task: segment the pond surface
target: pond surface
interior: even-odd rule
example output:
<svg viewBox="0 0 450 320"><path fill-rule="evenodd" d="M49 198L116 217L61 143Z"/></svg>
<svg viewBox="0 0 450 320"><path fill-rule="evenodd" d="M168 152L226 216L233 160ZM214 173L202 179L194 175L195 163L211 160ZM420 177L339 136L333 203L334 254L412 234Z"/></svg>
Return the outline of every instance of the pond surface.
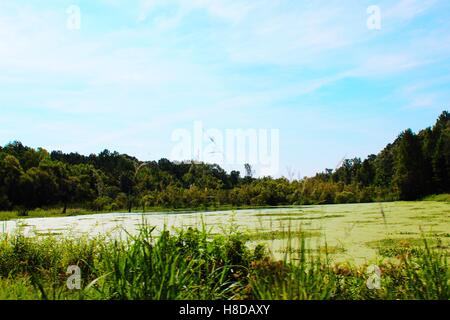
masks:
<svg viewBox="0 0 450 320"><path fill-rule="evenodd" d="M124 238L129 234L136 234L143 223L156 227L155 233L160 232L166 225L169 230L180 228L205 226L212 234L221 234L237 230L249 234L250 244L266 243L273 254L278 258L283 258L287 251L295 254L300 246L300 238L305 239L308 249L312 252L323 252L326 243L328 251L334 259L358 263L369 262L377 256L377 244L382 244L384 239L394 239L402 243L419 239L423 236L430 237L439 237L445 245L450 245L450 204L443 202L393 202L395 203L333 205L227 211L201 212L163 212L142 214L136 213L114 213L52 218L34 218L0 222L0 233L11 234L18 231L27 236L46 236L50 235L74 237L85 236L94 237L99 235Z"/></svg>

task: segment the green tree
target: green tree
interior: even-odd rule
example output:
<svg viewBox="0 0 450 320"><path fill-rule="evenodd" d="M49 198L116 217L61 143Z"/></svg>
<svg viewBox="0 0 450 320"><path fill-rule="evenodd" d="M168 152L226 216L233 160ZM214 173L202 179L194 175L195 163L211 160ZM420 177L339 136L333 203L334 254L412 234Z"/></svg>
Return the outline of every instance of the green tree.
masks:
<svg viewBox="0 0 450 320"><path fill-rule="evenodd" d="M433 179L436 183L438 192L450 192L450 127L444 129L441 133L436 145L436 147L433 159L433 168L434 174Z"/></svg>
<svg viewBox="0 0 450 320"><path fill-rule="evenodd" d="M406 200L413 200L424 195L423 185L425 181L423 171L423 167L424 161L420 141L417 135L413 133L409 128L399 136L398 143L395 150L395 170L393 182L399 193L400 198Z"/></svg>
<svg viewBox="0 0 450 320"><path fill-rule="evenodd" d="M3 159L0 158L0 185L2 186L4 197L9 200L2 200L7 204L11 204L16 205L20 204L20 198L17 192L19 188L20 179L23 174L23 170L18 159L14 155L3 154L2 157Z"/></svg>

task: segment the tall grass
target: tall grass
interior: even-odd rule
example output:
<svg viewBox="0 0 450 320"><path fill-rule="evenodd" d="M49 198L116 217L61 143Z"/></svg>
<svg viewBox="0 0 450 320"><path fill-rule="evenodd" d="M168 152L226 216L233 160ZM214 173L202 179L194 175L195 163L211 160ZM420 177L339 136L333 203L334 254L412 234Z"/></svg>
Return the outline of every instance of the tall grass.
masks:
<svg viewBox="0 0 450 320"><path fill-rule="evenodd" d="M99 262L94 268L93 272L98 275L105 275L95 287L95 295L101 298L114 299L221 299L233 298L235 292L240 292L242 283L235 277L241 269L245 268L253 257L245 248L238 237L219 238L209 241L206 232L192 229L181 231L176 235L171 235L166 229L155 240L152 234L153 228L147 227L142 228L140 233L134 237L130 236L127 242L117 241L110 243L103 243L99 257Z"/></svg>
<svg viewBox="0 0 450 320"><path fill-rule="evenodd" d="M264 247L259 245L252 249L247 246L245 234L232 232L213 237L205 228L198 230L191 228L170 233L167 229L155 236L155 229L144 224L136 236L129 235L125 240L112 240L105 237L91 239L27 238L20 235L4 236L0 239L0 299L159 299L163 300L190 299L196 300L253 299L283 299L287 300L302 299L450 299L450 274L446 251L426 246L402 255L394 262L378 262L382 272L380 290L371 290L365 285L368 277L366 272L367 266L354 266L332 263L326 254L313 254L306 248L305 239L300 239L302 246L293 255L289 254L281 261L276 261ZM82 290L69 290L66 285L68 265L77 265L82 270Z"/></svg>

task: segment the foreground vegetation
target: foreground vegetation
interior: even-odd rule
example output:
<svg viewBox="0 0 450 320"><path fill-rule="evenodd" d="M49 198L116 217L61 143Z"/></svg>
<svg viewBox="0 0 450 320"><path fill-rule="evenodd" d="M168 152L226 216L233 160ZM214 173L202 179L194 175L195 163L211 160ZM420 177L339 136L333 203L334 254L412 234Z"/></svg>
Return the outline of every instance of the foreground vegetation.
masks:
<svg viewBox="0 0 450 320"><path fill-rule="evenodd" d="M139 209L144 212L148 207L179 208L206 208L227 206L261 206L345 203L399 200L417 200L429 194L450 193L450 112L443 112L433 127L425 129L416 134L410 130L403 131L393 143L388 145L377 155L370 155L364 160L357 158L344 160L337 170L328 169L312 178L296 177L293 172L289 177L276 179L270 177L254 178L251 166L246 164L244 177L237 171L227 172L217 165L189 161L177 163L164 159L144 163L133 157L106 150L97 155L84 156L77 153L66 154L60 151L48 152L42 148L34 149L15 141L0 149L0 210L17 210L21 216L26 216L31 209L61 206L63 214L70 208L81 208L92 211L110 211Z"/></svg>
<svg viewBox="0 0 450 320"><path fill-rule="evenodd" d="M219 236L212 236L206 229L196 230L191 228L173 233L165 231L154 237L152 226L142 226L139 233L124 240L110 240L106 236L94 239L30 238L19 235L10 236L4 235L0 241L0 299L208 299L417 299L450 299L450 272L447 252L435 247L431 248L425 240L423 246L406 250L387 250L390 259L375 261L381 271L380 289L368 289L367 282L370 276L367 272L367 266L356 266L334 263L328 258L326 247L323 254L312 254L304 248L294 253L287 253L284 260L275 261L265 247L260 245L250 247L246 245L246 235L233 231L228 231ZM67 267L76 264L81 270L81 290L68 290L66 283L68 278ZM299 240L306 243L300 234Z"/></svg>

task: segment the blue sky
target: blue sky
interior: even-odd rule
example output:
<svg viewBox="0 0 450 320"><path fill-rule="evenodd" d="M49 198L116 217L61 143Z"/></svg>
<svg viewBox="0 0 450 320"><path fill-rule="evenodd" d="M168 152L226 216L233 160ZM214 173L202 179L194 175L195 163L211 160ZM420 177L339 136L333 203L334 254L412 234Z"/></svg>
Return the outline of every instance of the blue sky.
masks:
<svg viewBox="0 0 450 320"><path fill-rule="evenodd" d="M446 0L333 1L233 0L120 0L23 1L0 2L0 145L16 139L34 147L42 146L50 150L77 151L85 154L96 153L105 148L131 154L145 160L169 157L173 146L170 134L181 127L191 131L195 121L201 121L206 128L230 129L247 128L280 129L280 175L286 175L288 170L302 176L335 167L343 157L364 156L378 152L405 128L416 130L432 125L442 110L450 108L450 2ZM367 7L377 5L381 10L381 30L367 29ZM66 25L69 5L78 5L81 15L81 29L71 31Z"/></svg>

